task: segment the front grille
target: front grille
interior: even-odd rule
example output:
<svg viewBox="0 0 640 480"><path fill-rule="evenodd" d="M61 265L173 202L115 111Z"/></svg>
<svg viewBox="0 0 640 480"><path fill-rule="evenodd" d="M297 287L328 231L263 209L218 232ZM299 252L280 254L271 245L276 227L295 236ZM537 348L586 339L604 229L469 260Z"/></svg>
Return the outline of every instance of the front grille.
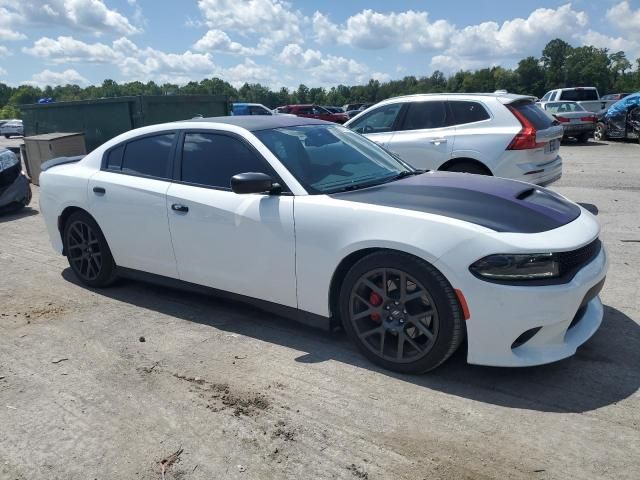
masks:
<svg viewBox="0 0 640 480"><path fill-rule="evenodd" d="M598 238L590 243L578 249L567 252L560 252L556 253L556 258L559 264L561 276L569 275L577 271L597 256L601 248L601 243Z"/></svg>

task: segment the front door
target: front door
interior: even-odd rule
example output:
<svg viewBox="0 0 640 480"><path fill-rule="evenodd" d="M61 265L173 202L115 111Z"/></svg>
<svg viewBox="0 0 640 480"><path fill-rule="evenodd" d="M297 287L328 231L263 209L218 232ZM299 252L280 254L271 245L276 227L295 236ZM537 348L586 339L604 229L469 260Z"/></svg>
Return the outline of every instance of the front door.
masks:
<svg viewBox="0 0 640 480"><path fill-rule="evenodd" d="M263 172L275 177L275 173L264 159L241 139L231 134L204 132L187 132L184 137L180 166L180 181L171 185L167 193L167 204L171 234L180 277L183 280L296 308L295 249L293 211L294 199L292 195L271 195L261 194L241 195L233 193L229 187L232 175L245 172Z"/></svg>
<svg viewBox="0 0 640 480"><path fill-rule="evenodd" d="M393 130L398 121L398 118L402 108L403 103L395 103L393 104L383 105L368 112L349 124L349 128L359 133L363 134L368 138L381 146L386 147L393 136Z"/></svg>

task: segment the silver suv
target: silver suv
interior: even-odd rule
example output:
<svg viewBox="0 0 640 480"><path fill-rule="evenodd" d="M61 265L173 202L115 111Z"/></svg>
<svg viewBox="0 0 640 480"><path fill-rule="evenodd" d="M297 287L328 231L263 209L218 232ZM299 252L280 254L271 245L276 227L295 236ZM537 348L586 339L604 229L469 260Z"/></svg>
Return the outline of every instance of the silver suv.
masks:
<svg viewBox="0 0 640 480"><path fill-rule="evenodd" d="M364 135L383 146L417 168L435 170L443 170L491 175L521 180L542 185L550 184L562 176L562 160L559 154L560 141L563 135L563 128L536 105L533 97L502 93L489 94L420 94L393 98L378 103L347 122L345 126Z"/></svg>

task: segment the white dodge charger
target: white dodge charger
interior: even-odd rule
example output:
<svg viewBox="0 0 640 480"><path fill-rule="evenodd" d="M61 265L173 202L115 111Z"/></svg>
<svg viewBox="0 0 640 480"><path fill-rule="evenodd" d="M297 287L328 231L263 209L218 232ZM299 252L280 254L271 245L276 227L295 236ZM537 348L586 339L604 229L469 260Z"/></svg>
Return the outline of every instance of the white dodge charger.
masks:
<svg viewBox="0 0 640 480"><path fill-rule="evenodd" d="M417 171L368 139L341 126L308 118L253 116L203 119L157 125L130 131L112 139L83 158L60 158L42 165L40 205L54 249L67 256L72 270L88 287L106 287L119 276L141 277L209 291L250 302L306 323L328 329L343 327L366 357L387 368L403 372L425 372L443 363L467 337L469 363L499 366L525 366L547 363L568 357L598 329L604 314L599 296L608 266L606 252L599 239L599 224L591 214L558 194L524 182L460 173Z"/></svg>

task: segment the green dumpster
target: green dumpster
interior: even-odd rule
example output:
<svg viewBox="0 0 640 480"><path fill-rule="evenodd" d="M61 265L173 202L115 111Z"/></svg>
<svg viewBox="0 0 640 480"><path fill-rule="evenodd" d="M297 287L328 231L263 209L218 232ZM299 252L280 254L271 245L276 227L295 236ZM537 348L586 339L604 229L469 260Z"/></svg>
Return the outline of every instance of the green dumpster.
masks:
<svg viewBox="0 0 640 480"><path fill-rule="evenodd" d="M21 106L25 136L37 135L58 132L84 132L87 150L91 151L108 140L126 131L143 126L179 120L189 119L199 116L208 117L229 115L229 103L227 97L218 95L184 95L180 96L131 96L79 101L23 105Z"/></svg>

